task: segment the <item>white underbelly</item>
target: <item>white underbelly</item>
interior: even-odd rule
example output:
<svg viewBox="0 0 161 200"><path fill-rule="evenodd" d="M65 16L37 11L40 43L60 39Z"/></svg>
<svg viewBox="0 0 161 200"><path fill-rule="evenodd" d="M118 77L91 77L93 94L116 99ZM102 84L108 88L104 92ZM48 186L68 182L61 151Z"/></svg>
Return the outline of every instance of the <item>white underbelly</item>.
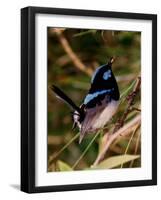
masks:
<svg viewBox="0 0 161 200"><path fill-rule="evenodd" d="M96 119L92 125L92 129L96 129L104 127L105 125L111 118L115 113L118 107L119 103L119 101L116 101L112 100L107 106Z"/></svg>

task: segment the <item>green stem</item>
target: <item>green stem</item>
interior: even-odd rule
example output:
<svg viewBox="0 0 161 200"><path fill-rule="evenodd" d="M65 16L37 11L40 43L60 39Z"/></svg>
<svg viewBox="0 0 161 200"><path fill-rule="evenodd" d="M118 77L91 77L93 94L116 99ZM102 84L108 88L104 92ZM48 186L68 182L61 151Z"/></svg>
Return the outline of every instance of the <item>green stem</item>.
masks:
<svg viewBox="0 0 161 200"><path fill-rule="evenodd" d="M98 131L92 139L91 141L81 155L77 160L72 167L73 170L76 166L77 166L80 161L84 156L86 154L90 147L97 137L99 135L100 131Z"/></svg>
<svg viewBox="0 0 161 200"><path fill-rule="evenodd" d="M126 148L125 151L124 155L126 155L128 151L129 147L134 136L137 131L139 126L137 126L133 132L128 143ZM123 168L123 163L122 163L120 168Z"/></svg>
<svg viewBox="0 0 161 200"><path fill-rule="evenodd" d="M134 80L128 88L121 93L120 98L122 102L123 99L130 90L132 89L136 82L136 80Z"/></svg>
<svg viewBox="0 0 161 200"><path fill-rule="evenodd" d="M50 166L51 164L55 158L65 150L72 142L78 138L80 133L78 133L64 146L62 146L64 147L60 149L57 153L50 157L49 164Z"/></svg>

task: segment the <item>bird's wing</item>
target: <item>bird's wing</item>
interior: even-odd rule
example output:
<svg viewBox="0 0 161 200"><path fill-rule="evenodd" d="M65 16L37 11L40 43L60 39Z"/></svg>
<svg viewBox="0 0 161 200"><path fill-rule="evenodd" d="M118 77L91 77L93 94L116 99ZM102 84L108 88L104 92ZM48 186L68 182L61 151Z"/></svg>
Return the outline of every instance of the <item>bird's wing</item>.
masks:
<svg viewBox="0 0 161 200"><path fill-rule="evenodd" d="M87 108L86 111L85 117L81 125L80 135L79 142L80 144L82 140L87 133L90 132L97 131L92 129L92 125L96 122L97 118L99 118L99 117L101 113L105 107L104 105L102 106L97 106L94 108Z"/></svg>

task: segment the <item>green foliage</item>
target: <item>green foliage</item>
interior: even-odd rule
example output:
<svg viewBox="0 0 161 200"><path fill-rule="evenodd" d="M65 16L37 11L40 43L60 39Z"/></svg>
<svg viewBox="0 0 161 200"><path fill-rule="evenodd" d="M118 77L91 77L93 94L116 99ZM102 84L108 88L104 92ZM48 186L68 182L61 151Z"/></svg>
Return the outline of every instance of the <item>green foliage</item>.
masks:
<svg viewBox="0 0 161 200"><path fill-rule="evenodd" d="M59 171L72 171L72 168L66 163L60 160L57 161L57 166Z"/></svg>

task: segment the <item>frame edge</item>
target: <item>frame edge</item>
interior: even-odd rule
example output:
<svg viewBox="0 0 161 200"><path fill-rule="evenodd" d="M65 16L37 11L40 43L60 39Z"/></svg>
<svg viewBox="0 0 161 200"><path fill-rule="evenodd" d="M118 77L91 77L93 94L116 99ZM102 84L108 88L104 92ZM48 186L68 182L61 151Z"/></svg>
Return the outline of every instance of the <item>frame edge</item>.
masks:
<svg viewBox="0 0 161 200"><path fill-rule="evenodd" d="M28 171L28 46L28 21L28 14L29 10L28 8L25 8L21 9L21 190L25 192L28 192L29 188Z"/></svg>
<svg viewBox="0 0 161 200"><path fill-rule="evenodd" d="M35 38L34 35L34 18L35 14L31 7L21 8L21 157L21 182L20 187L21 191L25 192L30 193L34 192L35 184L35 167L34 163L35 155L34 145L35 141L35 99L35 67L34 63L35 51L35 45L33 42Z"/></svg>
<svg viewBox="0 0 161 200"><path fill-rule="evenodd" d="M66 186L47 186L39 187L35 186L35 155L32 155L35 153L34 146L35 140L35 136L31 134L35 133L35 127L33 119L35 116L35 103L34 105L35 97L35 84L33 84L35 75L35 67L34 63L35 59L35 54L31 54L35 51L35 44L31 43L36 40L34 35L35 31L31 29L35 25L35 21L33 21L33 17L38 13L43 13L54 12L54 10L56 14L63 14L69 15L71 11L71 15L81 15L85 12L87 16L97 16L101 13L103 14L99 17L105 17L105 14L109 13L112 18L117 12L117 18L127 18L131 16L131 18L144 19L147 15L149 20L152 20L153 27L152 29L153 33L152 37L153 41L152 62L155 72L153 70L153 91L154 89L153 98L153 141L152 152L153 156L157 157L156 143L157 145L157 136L155 131L157 130L157 124L156 120L157 108L156 104L157 100L154 99L157 97L157 90L156 86L157 82L156 78L157 76L157 21L157 15L153 14L129 13L124 13L119 17L120 12L97 11L93 10L81 10L60 8L26 7L21 9L21 190L28 193L43 192L78 190L81 190L78 185ZM146 183L143 181L139 181L135 183L127 183L120 185L111 184L111 186L98 184L91 186L84 184L83 185L82 189L98 189L109 188L138 186L149 185L157 185L157 160L152 162L152 180L148 180ZM89 15L88 11L91 13ZM78 11L78 14L75 13ZM138 15L138 17L135 16ZM34 97L31 96L34 95Z"/></svg>

